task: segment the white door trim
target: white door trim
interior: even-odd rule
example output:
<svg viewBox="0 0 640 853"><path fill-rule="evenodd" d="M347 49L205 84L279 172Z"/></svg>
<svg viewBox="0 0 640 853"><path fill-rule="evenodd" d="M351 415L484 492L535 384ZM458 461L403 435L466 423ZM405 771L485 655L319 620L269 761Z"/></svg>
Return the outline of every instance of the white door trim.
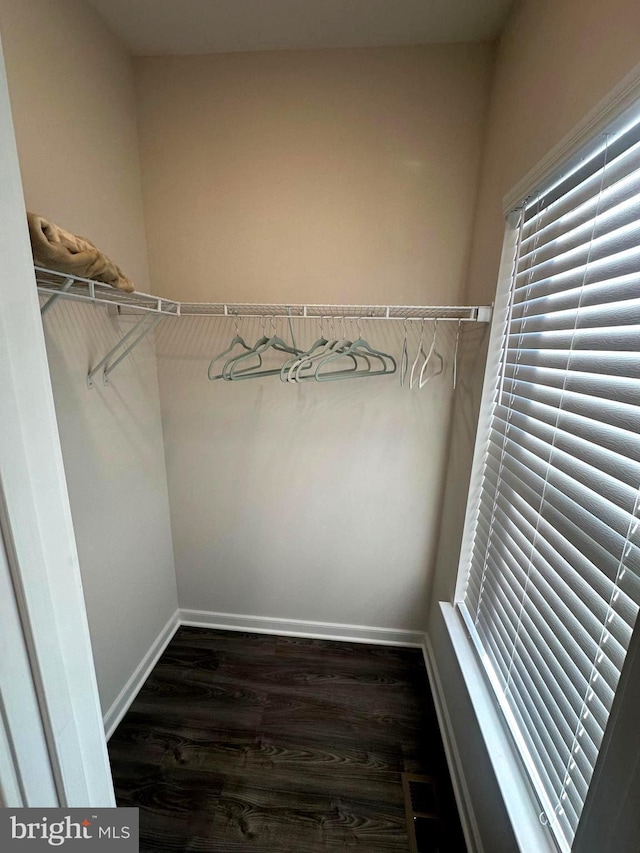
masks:
<svg viewBox="0 0 640 853"><path fill-rule="evenodd" d="M30 660L15 596L4 538L0 529L0 647L0 801L6 807L37 806L56 806L58 802L56 784L49 758L48 744L41 718L40 705L31 672ZM0 525L4 514L0 507Z"/></svg>
<svg viewBox="0 0 640 853"><path fill-rule="evenodd" d="M8 685L13 702L35 686L49 759L42 772L53 775L58 802L67 806L111 806L115 803L98 696L79 569L34 276L6 78L0 45L0 340L0 483L3 494L2 530L16 605L12 628L22 632L30 664L31 678ZM19 753L14 753L14 780L6 761L0 762L6 778L0 780L0 790L15 790L15 777L24 782ZM12 720L3 717L4 744L13 742ZM24 791L25 800L34 806L32 792Z"/></svg>

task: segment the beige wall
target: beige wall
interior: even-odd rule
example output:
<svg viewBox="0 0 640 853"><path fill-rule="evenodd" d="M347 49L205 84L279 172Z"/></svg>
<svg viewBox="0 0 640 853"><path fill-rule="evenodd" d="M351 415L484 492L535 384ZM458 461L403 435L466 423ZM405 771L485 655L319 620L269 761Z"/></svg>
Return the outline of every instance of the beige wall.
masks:
<svg viewBox="0 0 640 853"><path fill-rule="evenodd" d="M490 301L494 297L504 226L502 207L503 197L640 61L640 4L634 0L526 0L517 4L499 45L486 133L479 200L475 223L467 297L472 303Z"/></svg>
<svg viewBox="0 0 640 853"><path fill-rule="evenodd" d="M146 217L153 284L159 293L193 301L273 301L355 303L456 303L461 295L466 265L492 53L486 44L350 50L265 52L186 57L139 58L135 61Z"/></svg>
<svg viewBox="0 0 640 853"><path fill-rule="evenodd" d="M57 415L102 708L108 710L177 607L156 364L152 337L146 341L116 369L110 387L86 387L86 370L104 356L133 321L131 317L118 320L107 315L105 308L59 302L45 317L44 324ZM117 260L143 290L148 282L131 61L87 4L76 0L0 0L0 20L26 205L93 239Z"/></svg>
<svg viewBox="0 0 640 853"><path fill-rule="evenodd" d="M488 45L452 45L394 49L267 53L135 60L144 190L153 283L159 292L193 300L455 303L460 300L467 257L492 56ZM406 629L424 627L438 525L451 409L452 331L447 329L447 374L420 393L399 389L397 378L292 387L274 381L209 385L206 380L206 362L226 345L233 327L204 319L164 324L160 334L160 385L180 606L228 613ZM402 328L373 325L373 343L399 355ZM319 330L306 327L310 342Z"/></svg>
<svg viewBox="0 0 640 853"><path fill-rule="evenodd" d="M158 335L158 361L174 549L180 606L188 609L424 632L429 587L433 573L451 409L453 353L457 326L451 322L438 331L438 348L446 359L446 372L422 389L401 388L398 375L294 385L281 382L277 376L238 382L207 381L207 366L213 355L226 348L235 331L231 319L191 317L165 321ZM404 340L402 322L361 322L362 334L373 345L398 357ZM297 321L296 342L309 347L319 334L316 321ZM247 341L261 335L259 321L245 321L241 330ZM418 327L408 329L412 360L417 348ZM352 340L358 333L354 323L345 328Z"/></svg>
<svg viewBox="0 0 640 853"><path fill-rule="evenodd" d="M107 252L133 280L138 290L149 291L149 279L141 193L139 155L131 60L88 3L75 0L0 0L0 23L26 204L29 208L92 240Z"/></svg>
<svg viewBox="0 0 640 853"><path fill-rule="evenodd" d="M466 301L481 303L494 300L504 229L503 198L640 60L640 5L632 0L526 0L517 4L498 47L485 142ZM453 600L482 381L482 356L466 379L464 373L456 398L444 496L444 508L432 595L428 632L438 665L442 668L441 679L465 768L465 775L484 847L494 853L511 853L515 844L491 766L491 759L483 747L476 720L470 708L462 675L457 666L437 601Z"/></svg>
<svg viewBox="0 0 640 853"><path fill-rule="evenodd" d="M44 329L61 442L102 709L108 711L177 608L177 599L155 352L153 336L145 339L111 374L109 387L104 386L99 376L92 391L86 386L86 373L134 324L136 317L110 318L105 307L59 301L45 316Z"/></svg>
<svg viewBox="0 0 640 853"><path fill-rule="evenodd" d="M152 278L159 292L193 300L456 304L460 297L467 256L492 55L489 45L450 45L413 48L262 53L135 60L144 189ZM226 613L408 630L423 629L435 553L451 406L451 371L455 326L443 329L440 344L446 359L447 373L420 392L400 388L398 377L293 386L269 380L210 384L206 378L207 362L227 345L234 325L200 317L166 323L159 334L159 376L180 606ZM362 324L373 345L399 356L403 332L401 324ZM262 332L256 323L242 327L246 340L255 340ZM317 325L304 326L308 345L320 335Z"/></svg>

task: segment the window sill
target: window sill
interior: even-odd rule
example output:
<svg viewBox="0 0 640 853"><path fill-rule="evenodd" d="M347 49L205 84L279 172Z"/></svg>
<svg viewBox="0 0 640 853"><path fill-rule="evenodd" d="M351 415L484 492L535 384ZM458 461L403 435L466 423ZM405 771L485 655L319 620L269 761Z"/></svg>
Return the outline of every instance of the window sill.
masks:
<svg viewBox="0 0 640 853"><path fill-rule="evenodd" d="M558 853L558 848L549 831L539 820L540 808L523 773L521 764L490 691L470 638L460 615L454 606L447 602L440 602L442 617L470 699L480 733L486 747L509 820L520 851L527 853ZM464 774L464 766L459 771Z"/></svg>

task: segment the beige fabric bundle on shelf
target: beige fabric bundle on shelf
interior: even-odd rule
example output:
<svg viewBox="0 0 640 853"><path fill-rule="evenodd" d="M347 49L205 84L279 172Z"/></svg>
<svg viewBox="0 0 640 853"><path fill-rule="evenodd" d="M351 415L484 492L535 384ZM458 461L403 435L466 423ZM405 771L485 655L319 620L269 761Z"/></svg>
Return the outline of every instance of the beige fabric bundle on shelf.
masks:
<svg viewBox="0 0 640 853"><path fill-rule="evenodd" d="M37 214L26 212L34 261L36 265L57 271L95 280L109 285L122 291L129 292L134 291L134 285L118 266L114 263L91 242L85 238L72 234Z"/></svg>

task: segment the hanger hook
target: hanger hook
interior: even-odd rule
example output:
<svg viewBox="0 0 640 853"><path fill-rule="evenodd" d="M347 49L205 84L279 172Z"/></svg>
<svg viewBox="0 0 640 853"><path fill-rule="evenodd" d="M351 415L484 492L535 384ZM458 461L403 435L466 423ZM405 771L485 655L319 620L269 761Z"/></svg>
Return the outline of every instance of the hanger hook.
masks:
<svg viewBox="0 0 640 853"><path fill-rule="evenodd" d="M362 318L358 317L357 322L357 326L358 338L362 338L361 322Z"/></svg>
<svg viewBox="0 0 640 853"><path fill-rule="evenodd" d="M437 316L434 320L433 335L431 344L430 348L430 352L435 351L438 329L438 320Z"/></svg>

